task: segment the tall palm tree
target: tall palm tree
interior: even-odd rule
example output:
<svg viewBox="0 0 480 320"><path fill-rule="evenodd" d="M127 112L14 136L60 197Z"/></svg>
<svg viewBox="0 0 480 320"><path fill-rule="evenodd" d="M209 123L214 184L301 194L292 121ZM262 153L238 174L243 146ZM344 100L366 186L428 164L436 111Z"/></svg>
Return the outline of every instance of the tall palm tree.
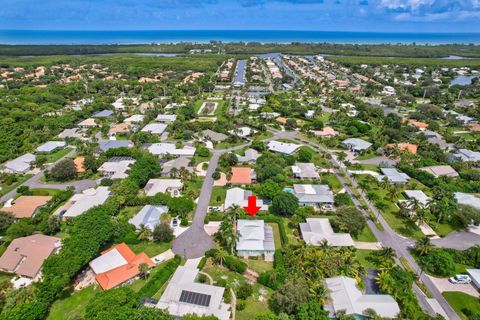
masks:
<svg viewBox="0 0 480 320"><path fill-rule="evenodd" d="M433 249L433 245L428 237L425 237L418 240L415 245L415 249L419 255L420 254L422 256L426 255Z"/></svg>
<svg viewBox="0 0 480 320"><path fill-rule="evenodd" d="M143 224L141 224L139 230L137 234L137 239L141 241L147 241L151 239L152 235L152 231L147 227Z"/></svg>
<svg viewBox="0 0 480 320"><path fill-rule="evenodd" d="M226 251L222 249L220 249L215 252L215 257L214 255L213 259L215 263L221 265L219 266L223 266L224 261L227 256L228 255Z"/></svg>
<svg viewBox="0 0 480 320"><path fill-rule="evenodd" d="M144 276L145 280L147 279L148 275L148 268L149 268L147 263L142 263L137 267L139 268L139 272Z"/></svg>
<svg viewBox="0 0 480 320"><path fill-rule="evenodd" d="M178 174L178 169L174 167L170 170L170 174L171 178L176 178Z"/></svg>
<svg viewBox="0 0 480 320"><path fill-rule="evenodd" d="M393 261L396 256L396 254L392 247L385 247L378 251L376 255L383 261Z"/></svg>

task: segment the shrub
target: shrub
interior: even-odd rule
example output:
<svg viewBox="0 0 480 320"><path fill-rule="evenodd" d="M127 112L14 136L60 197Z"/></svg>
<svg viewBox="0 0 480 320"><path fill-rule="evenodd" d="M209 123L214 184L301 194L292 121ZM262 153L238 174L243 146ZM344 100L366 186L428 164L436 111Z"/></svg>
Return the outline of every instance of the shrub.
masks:
<svg viewBox="0 0 480 320"><path fill-rule="evenodd" d="M205 265L207 261L207 258L206 257L202 257L202 258L199 263L197 267L200 270L202 270Z"/></svg>
<svg viewBox="0 0 480 320"><path fill-rule="evenodd" d="M182 226L188 226L188 222L189 223L187 218L182 218L180 224Z"/></svg>
<svg viewBox="0 0 480 320"><path fill-rule="evenodd" d="M162 223L156 225L153 232L153 237L154 241L159 242L169 242L173 240L174 236L173 231L169 224L166 222L160 222Z"/></svg>
<svg viewBox="0 0 480 320"><path fill-rule="evenodd" d="M274 214L285 216L289 216L293 215L299 206L298 202L298 198L294 195L290 193L285 192L281 192L274 197L272 203L271 209Z"/></svg>
<svg viewBox="0 0 480 320"><path fill-rule="evenodd" d="M448 276L452 275L455 271L455 263L451 255L447 251L440 249L436 249L431 251L428 255L423 256L419 258L419 262L423 269L428 273L438 276Z"/></svg>
<svg viewBox="0 0 480 320"><path fill-rule="evenodd" d="M76 167L74 162L70 159L64 159L59 162L51 169L50 174L55 180L60 181L66 181L70 180L74 178L76 174Z"/></svg>
<svg viewBox="0 0 480 320"><path fill-rule="evenodd" d="M142 298L151 297L161 288L174 272L180 264L182 260L180 256L176 255L173 259L167 262L161 269L151 272L146 284L142 287L138 293L139 297Z"/></svg>
<svg viewBox="0 0 480 320"><path fill-rule="evenodd" d="M242 300L237 300L236 306L236 310L240 311L245 309L246 305L246 301Z"/></svg>
<svg viewBox="0 0 480 320"><path fill-rule="evenodd" d="M244 283L238 288L236 294L237 298L244 300L251 296L253 292L253 287L252 285L248 283Z"/></svg>
<svg viewBox="0 0 480 320"><path fill-rule="evenodd" d="M100 183L101 186L112 186L113 182L113 180L108 178L105 178L101 180Z"/></svg>
<svg viewBox="0 0 480 320"><path fill-rule="evenodd" d="M231 256L227 256L225 259L224 264L229 270L236 272L240 274L243 274L247 268L247 264L241 260L235 257Z"/></svg>

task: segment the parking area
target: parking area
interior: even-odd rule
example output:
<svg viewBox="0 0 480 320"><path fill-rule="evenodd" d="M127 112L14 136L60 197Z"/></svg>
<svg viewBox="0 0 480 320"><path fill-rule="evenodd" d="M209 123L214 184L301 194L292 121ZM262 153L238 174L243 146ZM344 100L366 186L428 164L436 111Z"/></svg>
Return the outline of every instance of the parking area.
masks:
<svg viewBox="0 0 480 320"><path fill-rule="evenodd" d="M480 295L473 283L467 284L451 284L447 278L437 278L430 276L428 276L433 282L439 291L442 292L453 291L462 292L466 294L470 295L474 297L480 297Z"/></svg>

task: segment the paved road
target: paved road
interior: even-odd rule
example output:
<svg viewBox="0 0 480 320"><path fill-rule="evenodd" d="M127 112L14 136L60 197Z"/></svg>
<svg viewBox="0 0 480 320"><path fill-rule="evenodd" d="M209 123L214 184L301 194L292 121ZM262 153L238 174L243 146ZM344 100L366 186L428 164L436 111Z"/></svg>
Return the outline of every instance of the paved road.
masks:
<svg viewBox="0 0 480 320"><path fill-rule="evenodd" d="M41 178L44 177L44 171L42 170L20 185L18 186L27 186L31 189L46 188L50 189L65 190L69 187L74 187L76 192L81 192L86 189L94 187L98 183L94 180L90 180L88 179L84 180L74 181L63 183L49 184L40 182ZM14 197L16 193L16 188L0 198L0 204ZM47 166L46 170L51 168L58 162L66 158L73 157L77 150L73 150L67 154L63 157L54 163Z"/></svg>
<svg viewBox="0 0 480 320"><path fill-rule="evenodd" d="M447 248L451 248L459 250L465 250L475 245L480 245L480 235L470 232L459 232L455 231L443 238L435 239L431 239L433 244L439 247Z"/></svg>
<svg viewBox="0 0 480 320"><path fill-rule="evenodd" d="M414 240L399 236L390 226L373 204L372 205L363 192L360 192L360 196L370 209L377 217L384 230L383 232L379 230L373 221L367 219L369 227L384 247L390 247L395 250L397 257L404 257L415 271L421 270L410 252L409 247L413 246L415 242ZM421 274L420 279L425 285L431 293L434 299L437 300L450 320L460 320L459 316L454 311L428 276ZM334 167L333 169L346 191L351 197L355 205L368 217L367 213L363 209L361 204L344 178L340 173L338 168L343 166L334 156L331 160ZM428 302L424 293L414 284L413 289L423 309L430 314L434 316L434 311ZM328 153L328 150L319 145L304 139L298 138L295 139L309 146L322 153ZM361 191L354 177L347 172L346 174L352 183L353 188ZM397 259L397 264L401 265L400 261Z"/></svg>

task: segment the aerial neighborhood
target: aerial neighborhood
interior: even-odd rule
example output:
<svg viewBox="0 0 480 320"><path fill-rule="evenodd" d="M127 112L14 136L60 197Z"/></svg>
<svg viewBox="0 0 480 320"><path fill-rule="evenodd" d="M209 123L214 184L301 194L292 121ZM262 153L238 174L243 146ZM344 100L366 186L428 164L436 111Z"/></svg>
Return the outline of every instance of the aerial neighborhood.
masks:
<svg viewBox="0 0 480 320"><path fill-rule="evenodd" d="M207 320L448 319L480 319L480 63L475 59L356 57L320 54L323 47L307 55L293 44L274 47L291 53L265 54L270 49L260 44L242 45L215 43L185 45L185 53L169 56L142 55L54 56L6 59L0 63L0 291L1 319L203 319ZM480 56L478 47L463 46L459 49L474 58ZM422 46L417 50L442 50L446 48Z"/></svg>

